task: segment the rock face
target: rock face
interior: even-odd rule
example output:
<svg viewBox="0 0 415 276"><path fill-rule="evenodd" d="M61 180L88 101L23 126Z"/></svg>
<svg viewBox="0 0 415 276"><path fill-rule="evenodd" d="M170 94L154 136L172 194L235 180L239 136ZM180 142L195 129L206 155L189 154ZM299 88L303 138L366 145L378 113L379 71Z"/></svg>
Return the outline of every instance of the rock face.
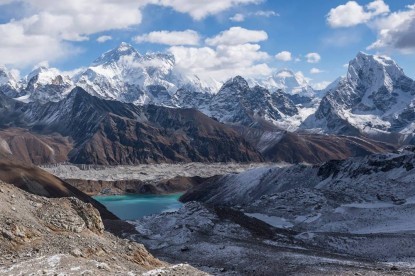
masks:
<svg viewBox="0 0 415 276"><path fill-rule="evenodd" d="M261 153L265 161L276 162L285 162L295 164L302 162L312 164L319 164L331 160L342 160L350 157L363 156L375 153L381 153L393 151L397 148L390 144L377 141L361 137L326 135L310 133L288 132L280 129L274 125L266 121L258 120L249 127L239 126L234 126L234 129L238 132Z"/></svg>
<svg viewBox="0 0 415 276"><path fill-rule="evenodd" d="M72 150L73 146L72 142L69 138L56 134L42 135L31 132L26 129L18 128L9 128L0 131L0 155L19 160L25 163L38 165L43 164L48 164L61 163L68 160L68 153Z"/></svg>
<svg viewBox="0 0 415 276"><path fill-rule="evenodd" d="M212 99L208 111L211 116L216 118L222 122L245 125L251 125L255 120L255 118L265 118L270 121L278 121L284 116L292 116L298 114L298 110L291 100L279 91L271 93L266 89L257 86L251 89L246 80L239 76L231 79L224 84L220 90Z"/></svg>
<svg viewBox="0 0 415 276"><path fill-rule="evenodd" d="M70 198L66 201L63 199L60 205L52 204L47 204L38 209L37 214L39 218L43 221L46 226L54 231L68 231L76 233L81 233L84 229L88 229L98 234L102 234L104 230L104 226L98 211L90 204L86 204L75 198ZM62 212L62 208L64 211L66 207L68 212ZM63 207L61 205L68 205Z"/></svg>
<svg viewBox="0 0 415 276"><path fill-rule="evenodd" d="M1 275L33 274L56 274L77 275L86 272L97 275L112 275L118 273L124 274L133 273L142 273L151 269L165 265L148 253L142 245L117 238L111 234L104 231L102 221L97 210L90 204L84 203L75 198L57 198L50 199L27 193L11 185L0 182L0 271Z"/></svg>
<svg viewBox="0 0 415 276"><path fill-rule="evenodd" d="M73 153L70 160L75 163L86 164L130 164L164 162L188 162L192 161L201 162L219 162L236 161L245 162L262 160L261 156L247 142L231 129L192 109L169 109L152 106L148 106L142 110L143 120L139 120L132 118L126 118L110 115L103 120L98 126L97 131L92 137ZM112 147L110 151L105 149Z"/></svg>
<svg viewBox="0 0 415 276"><path fill-rule="evenodd" d="M320 134L300 134L286 132L277 143L265 149L262 153L265 160L277 162L281 161L293 164L302 163L319 164L331 160L343 160L352 157L366 156L375 153L382 153L391 151L396 148L392 145L368 139L349 136L319 135Z"/></svg>
<svg viewBox="0 0 415 276"><path fill-rule="evenodd" d="M415 94L415 82L404 74L403 70L390 58L382 56L376 56L360 53L350 63L346 78L339 80L337 86L331 89L323 99L316 113L306 121L303 127L308 128L316 127L330 133L353 135L363 134L375 137L380 136L384 133L397 133L407 135L413 133L412 119L415 118L412 104Z"/></svg>

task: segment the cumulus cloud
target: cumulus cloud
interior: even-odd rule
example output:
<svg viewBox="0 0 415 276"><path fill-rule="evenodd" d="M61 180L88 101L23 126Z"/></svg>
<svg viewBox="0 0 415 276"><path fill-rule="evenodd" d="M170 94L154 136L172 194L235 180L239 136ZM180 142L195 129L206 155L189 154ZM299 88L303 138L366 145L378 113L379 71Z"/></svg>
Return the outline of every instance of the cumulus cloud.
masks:
<svg viewBox="0 0 415 276"><path fill-rule="evenodd" d="M398 50L404 53L413 53L415 50L415 5L409 5L403 10L391 12L389 6L382 0L376 0L364 6L359 5L356 1L351 1L330 10L327 16L327 21L330 26L335 28L342 27L349 27L361 24L365 24L377 33L377 40L367 47L367 49L377 49Z"/></svg>
<svg viewBox="0 0 415 276"><path fill-rule="evenodd" d="M292 56L291 52L287 51L284 51L277 53L275 56L276 59L282 61L290 61L292 60Z"/></svg>
<svg viewBox="0 0 415 276"><path fill-rule="evenodd" d="M319 69L314 67L315 68L311 68L310 70L310 74L319 74L323 72L323 71Z"/></svg>
<svg viewBox="0 0 415 276"><path fill-rule="evenodd" d="M125 29L141 23L142 19L141 10L147 5L152 4L171 8L179 12L186 13L196 20L201 20L207 16L216 14L237 5L256 4L263 0L221 0L199 1L175 0L124 0L120 1L108 0L76 0L66 1L44 0L0 0L0 10L2 5L17 4L24 7L20 13L16 13L15 19L0 25L0 36L2 40L0 47L0 59L2 63L18 66L27 66L32 65L45 58L51 61L64 57L71 53L75 53L76 48L68 46L71 41L81 41L88 40L90 35L110 30Z"/></svg>
<svg viewBox="0 0 415 276"><path fill-rule="evenodd" d="M335 8L331 9L327 16L327 21L330 26L334 28L345 27L349 27L368 22L371 19L379 15L384 14L389 12L389 5L385 4L383 0L376 0L365 6L360 5L355 1L350 1L343 5L340 5Z"/></svg>
<svg viewBox="0 0 415 276"><path fill-rule="evenodd" d="M267 53L260 51L260 45L254 44L242 44L240 45L220 45L215 48L207 47L196 47L174 46L168 50L175 56L178 69L187 73L195 74L204 79L214 78L220 80L225 80L236 75L251 76L266 75L271 74L272 70L267 64L261 62L269 58Z"/></svg>
<svg viewBox="0 0 415 276"><path fill-rule="evenodd" d="M145 42L161 44L169 45L173 46L174 45L198 45L200 39L199 35L196 31L192 30L187 30L183 31L156 31L134 37L133 40L137 43L141 43Z"/></svg>
<svg viewBox="0 0 415 276"><path fill-rule="evenodd" d="M107 41L112 40L112 37L107 35L104 35L99 37L95 40L98 41L96 42L103 43Z"/></svg>
<svg viewBox="0 0 415 276"><path fill-rule="evenodd" d="M267 40L268 36L266 32L262 30L250 30L240 27L232 27L211 38L206 38L205 43L211 46L222 45L237 45L247 43L255 43Z"/></svg>
<svg viewBox="0 0 415 276"><path fill-rule="evenodd" d="M415 50L415 4L407 6L407 10L403 11L394 12L386 17L377 19L372 23L372 27L377 31L378 35L377 40L367 48L370 49L397 49L405 53L413 53Z"/></svg>
<svg viewBox="0 0 415 276"><path fill-rule="evenodd" d="M238 74L247 77L254 76L267 75L271 74L272 70L265 62L271 58L267 53L261 50L261 46L255 42L267 40L267 34L262 31L254 31L245 29L238 27L234 27L220 33L216 36L206 39L206 46L200 47L172 46L167 50L175 56L178 70L188 73L197 75L203 79L215 78L223 81Z"/></svg>
<svg viewBox="0 0 415 276"><path fill-rule="evenodd" d="M70 45L56 38L46 35L37 34L27 35L23 26L17 22L13 22L5 24L0 24L0 36L2 39L0 46L0 60L2 64L11 65L19 67L24 67L30 65L36 64L41 61L48 60L53 60L66 57L76 52L76 48L71 47Z"/></svg>
<svg viewBox="0 0 415 276"><path fill-rule="evenodd" d="M321 60L321 56L317 53L311 52L313 53L308 53L305 57L308 63L317 63Z"/></svg>

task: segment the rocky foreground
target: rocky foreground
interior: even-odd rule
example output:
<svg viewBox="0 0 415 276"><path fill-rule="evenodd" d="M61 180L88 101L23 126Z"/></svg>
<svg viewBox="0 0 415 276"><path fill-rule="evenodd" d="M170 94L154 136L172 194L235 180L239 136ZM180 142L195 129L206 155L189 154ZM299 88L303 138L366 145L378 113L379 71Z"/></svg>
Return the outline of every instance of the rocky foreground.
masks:
<svg viewBox="0 0 415 276"><path fill-rule="evenodd" d="M91 204L83 202L75 198L46 198L28 193L12 185L0 181L0 275L119 275L204 275L204 274L187 265L181 265L171 266L155 258L140 244L131 241L118 238L104 230L104 226L100 214Z"/></svg>

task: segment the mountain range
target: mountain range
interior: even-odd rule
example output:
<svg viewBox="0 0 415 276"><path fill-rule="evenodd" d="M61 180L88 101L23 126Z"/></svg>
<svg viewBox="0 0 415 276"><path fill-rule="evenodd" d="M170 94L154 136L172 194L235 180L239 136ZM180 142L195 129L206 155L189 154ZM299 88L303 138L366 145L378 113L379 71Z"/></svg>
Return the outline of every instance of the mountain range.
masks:
<svg viewBox="0 0 415 276"><path fill-rule="evenodd" d="M141 54L129 44L121 43L118 47L103 54L87 67L78 69L71 76L53 68L39 67L20 80L14 71L0 66L0 109L4 112L0 122L3 127L1 134L3 152L7 153L19 151L26 161L41 160L54 163L66 160L77 163L116 164L129 164L151 162L212 161L263 161L318 162L360 154L385 151L413 142L415 84L391 58L360 53L349 63L347 75L336 80L324 90L315 91L301 74L285 69L261 79L246 79L241 76L236 76L223 83L211 79L206 81L194 75L185 74L178 69L173 55L162 53ZM27 143L10 139L10 133L23 133L26 129L25 139L39 142L44 153L48 151L48 156L36 159ZM300 143L303 150L292 159L278 148L295 149ZM334 143L341 145L339 153L328 145ZM323 157L315 152L327 152ZM53 135L53 144L50 137L44 135ZM283 148L280 143L288 143Z"/></svg>

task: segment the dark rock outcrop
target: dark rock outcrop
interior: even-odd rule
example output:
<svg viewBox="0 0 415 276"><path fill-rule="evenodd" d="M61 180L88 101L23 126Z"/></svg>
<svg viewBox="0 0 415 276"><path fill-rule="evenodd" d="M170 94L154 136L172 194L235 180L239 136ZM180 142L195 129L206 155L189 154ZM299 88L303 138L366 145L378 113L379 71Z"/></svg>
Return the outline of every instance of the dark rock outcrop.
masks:
<svg viewBox="0 0 415 276"><path fill-rule="evenodd" d="M13 185L21 189L33 194L50 198L74 197L86 203L89 203L97 209L103 219L118 220L116 216L109 211L100 203L71 185L49 173L34 166L30 166L15 162L15 161L4 160L0 160L0 180Z"/></svg>

